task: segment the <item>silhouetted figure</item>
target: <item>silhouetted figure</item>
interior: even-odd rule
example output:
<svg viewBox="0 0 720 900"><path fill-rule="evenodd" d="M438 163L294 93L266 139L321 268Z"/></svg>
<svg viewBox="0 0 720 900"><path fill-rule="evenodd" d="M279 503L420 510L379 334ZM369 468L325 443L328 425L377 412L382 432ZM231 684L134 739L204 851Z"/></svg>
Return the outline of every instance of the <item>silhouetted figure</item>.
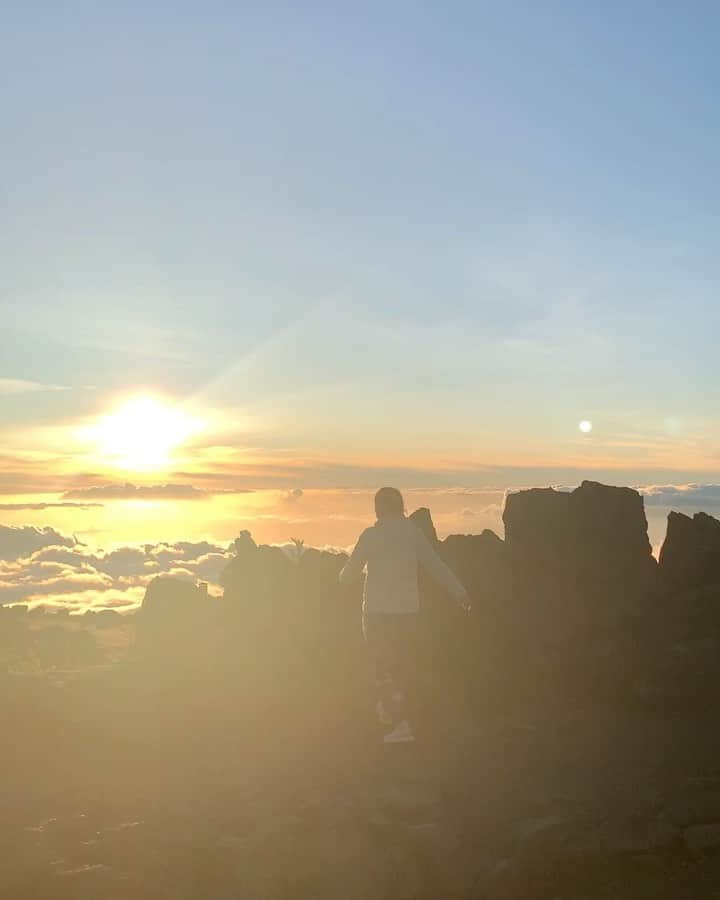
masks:
<svg viewBox="0 0 720 900"><path fill-rule="evenodd" d="M384 742L390 743L414 740L409 720L412 713L417 660L418 567L422 565L440 586L461 603L465 609L469 609L468 595L464 587L437 554L421 530L406 517L403 498L398 489L386 487L379 490L375 497L376 523L362 533L348 562L340 573L340 583L350 583L361 575L365 567L367 572L363 600L363 630L373 664L378 695L376 711L381 724L388 729Z"/></svg>

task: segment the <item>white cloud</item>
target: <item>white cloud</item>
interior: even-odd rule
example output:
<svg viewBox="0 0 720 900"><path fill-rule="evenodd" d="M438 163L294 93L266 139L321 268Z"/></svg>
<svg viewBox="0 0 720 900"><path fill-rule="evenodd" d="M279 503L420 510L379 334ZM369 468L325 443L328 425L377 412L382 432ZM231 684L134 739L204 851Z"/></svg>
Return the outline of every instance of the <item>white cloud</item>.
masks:
<svg viewBox="0 0 720 900"><path fill-rule="evenodd" d="M70 389L64 386L52 384L45 384L27 380L7 378L0 378L0 396L4 396L31 393L64 391Z"/></svg>
<svg viewBox="0 0 720 900"><path fill-rule="evenodd" d="M136 607L141 602L145 587L157 575L168 574L194 581L206 581L212 586L218 585L220 574L229 559L227 548L205 541L118 547L110 551L94 550L50 529L18 529L36 540L54 538L57 542L0 562L0 604L23 602L32 605L48 605L49 599L56 605L62 605L64 597L71 609L102 608L116 606Z"/></svg>
<svg viewBox="0 0 720 900"><path fill-rule="evenodd" d="M251 492L243 489L224 489L210 490L197 488L190 484L180 483L174 483L151 485L137 485L130 483L114 483L73 489L62 494L64 500L101 500L105 501L114 500L200 500L205 499L215 494L246 493Z"/></svg>
<svg viewBox="0 0 720 900"><path fill-rule="evenodd" d="M672 509L702 511L720 510L720 484L706 483L689 483L674 485L650 485L639 489L644 498L646 506L666 507Z"/></svg>
<svg viewBox="0 0 720 900"><path fill-rule="evenodd" d="M84 510L95 508L103 508L103 504L99 503L61 502L29 502L25 503L0 503L0 510L5 511L43 511L48 509L61 508L70 508Z"/></svg>
<svg viewBox="0 0 720 900"><path fill-rule="evenodd" d="M0 560L11 560L26 556L42 548L51 546L72 547L77 544L75 538L64 535L49 527L40 528L33 526L12 526L0 525Z"/></svg>

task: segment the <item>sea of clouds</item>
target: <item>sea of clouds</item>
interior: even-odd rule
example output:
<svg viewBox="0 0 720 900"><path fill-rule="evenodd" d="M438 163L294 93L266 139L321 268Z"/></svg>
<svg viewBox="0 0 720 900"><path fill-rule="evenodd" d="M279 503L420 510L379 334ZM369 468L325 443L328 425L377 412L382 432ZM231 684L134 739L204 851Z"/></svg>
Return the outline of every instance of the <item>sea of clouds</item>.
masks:
<svg viewBox="0 0 720 900"><path fill-rule="evenodd" d="M0 604L25 603L29 606L66 607L72 612L107 609L128 611L140 605L147 584L157 575L170 575L195 582L204 581L216 587L221 572L229 559L229 548L206 541L187 541L119 547L107 552L94 549L52 528L46 527L0 525Z"/></svg>

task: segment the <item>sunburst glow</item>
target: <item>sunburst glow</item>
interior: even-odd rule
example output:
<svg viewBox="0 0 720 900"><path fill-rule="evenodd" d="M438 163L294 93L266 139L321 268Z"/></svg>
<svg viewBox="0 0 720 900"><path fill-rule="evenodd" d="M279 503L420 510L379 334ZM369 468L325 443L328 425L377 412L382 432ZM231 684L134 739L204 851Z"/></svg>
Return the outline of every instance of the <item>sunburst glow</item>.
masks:
<svg viewBox="0 0 720 900"><path fill-rule="evenodd" d="M96 446L98 453L119 467L129 469L150 469L163 467L170 462L173 452L202 428L202 422L172 405L150 396L139 396L129 400L115 411L102 417L96 425L87 430L87 435Z"/></svg>

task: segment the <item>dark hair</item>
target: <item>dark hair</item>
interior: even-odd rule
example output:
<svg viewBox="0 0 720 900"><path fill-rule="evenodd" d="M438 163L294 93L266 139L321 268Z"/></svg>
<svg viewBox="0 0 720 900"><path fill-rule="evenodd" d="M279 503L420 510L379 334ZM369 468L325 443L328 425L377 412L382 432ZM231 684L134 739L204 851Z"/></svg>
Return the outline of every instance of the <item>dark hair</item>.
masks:
<svg viewBox="0 0 720 900"><path fill-rule="evenodd" d="M392 487L383 487L375 494L375 511L378 519L387 516L402 516L405 511L404 501L400 491Z"/></svg>

